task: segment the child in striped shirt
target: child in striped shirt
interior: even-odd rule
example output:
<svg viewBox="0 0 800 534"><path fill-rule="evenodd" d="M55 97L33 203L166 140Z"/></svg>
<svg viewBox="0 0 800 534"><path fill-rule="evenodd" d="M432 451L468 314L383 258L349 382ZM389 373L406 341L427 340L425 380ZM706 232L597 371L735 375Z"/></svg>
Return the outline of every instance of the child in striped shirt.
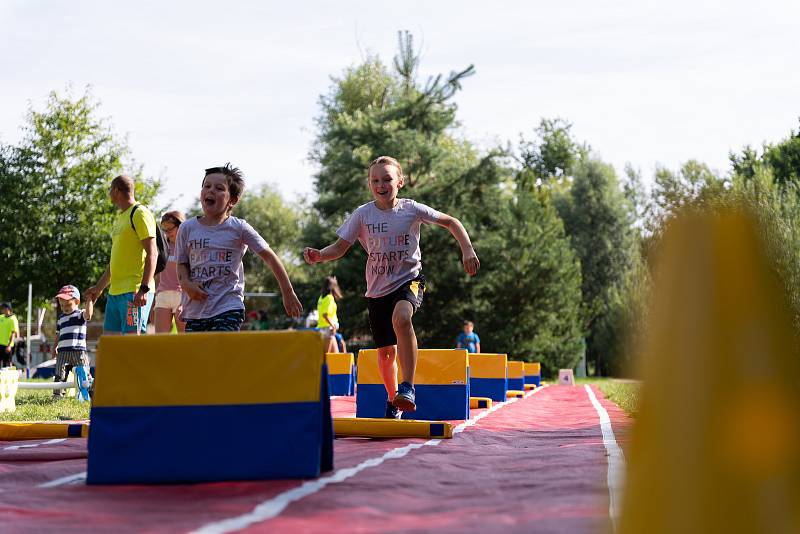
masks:
<svg viewBox="0 0 800 534"><path fill-rule="evenodd" d="M93 304L92 300L87 300L85 309L80 310L80 292L74 285L65 285L59 291L56 297L62 312L57 321L56 332L57 342L53 349L54 355L56 357L55 382L64 382L70 369L76 366L85 366L88 375L88 371L90 363L88 358L86 340L87 324L93 314ZM63 390L53 390L53 396L64 396Z"/></svg>

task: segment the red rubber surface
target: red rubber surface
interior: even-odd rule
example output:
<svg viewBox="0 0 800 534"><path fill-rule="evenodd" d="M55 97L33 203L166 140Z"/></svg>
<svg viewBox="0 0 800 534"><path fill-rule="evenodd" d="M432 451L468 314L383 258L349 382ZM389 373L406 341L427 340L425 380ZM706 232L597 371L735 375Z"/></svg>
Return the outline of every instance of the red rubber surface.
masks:
<svg viewBox="0 0 800 534"><path fill-rule="evenodd" d="M390 459L289 505L275 518L248 526L244 532L427 532L598 532L608 524L607 462L598 417L584 388L553 386L494 411L451 439L417 449L400 458ZM183 532L248 513L263 502L303 483L299 481L237 482L175 486L128 486L88 487L81 481L45 489L37 485L86 471L86 439L71 439L47 444L46 440L0 443L0 531L9 533L54 530L61 532ZM351 438L335 440L335 466L338 471L410 443L426 443L423 439L381 440ZM595 388L594 393L609 413L617 439L624 449L630 420ZM354 414L353 398L333 398L334 417ZM14 449L22 444L37 446ZM473 417L483 410L472 410Z"/></svg>

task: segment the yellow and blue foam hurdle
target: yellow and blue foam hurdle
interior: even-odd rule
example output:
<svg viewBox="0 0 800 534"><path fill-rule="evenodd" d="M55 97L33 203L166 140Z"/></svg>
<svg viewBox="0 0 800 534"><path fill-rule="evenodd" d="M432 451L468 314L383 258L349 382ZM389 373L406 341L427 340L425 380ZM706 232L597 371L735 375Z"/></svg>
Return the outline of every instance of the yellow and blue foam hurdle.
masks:
<svg viewBox="0 0 800 534"><path fill-rule="evenodd" d="M88 423L77 422L73 423L17 422L0 422L0 440L10 441L15 440L38 439L69 438L84 438L88 437L89 431L89 427Z"/></svg>
<svg viewBox="0 0 800 534"><path fill-rule="evenodd" d="M537 362L532 363L524 363L524 381L525 385L532 384L538 387L541 385L541 365Z"/></svg>
<svg viewBox="0 0 800 534"><path fill-rule="evenodd" d="M492 407L493 401L491 398L485 397L480 397L470 396L470 409L487 409Z"/></svg>
<svg viewBox="0 0 800 534"><path fill-rule="evenodd" d="M437 421L469 419L470 405L469 362L467 350L461 349L419 349L415 377L416 411L402 414L402 419L429 420ZM356 417L383 418L386 409L387 393L378 369L376 349L366 349L359 352L357 366ZM402 381L402 376L398 366L398 382Z"/></svg>
<svg viewBox="0 0 800 534"><path fill-rule="evenodd" d="M352 353L326 353L326 359L329 375L329 394L332 396L350 396L354 395L355 383L356 377L355 370L354 357Z"/></svg>
<svg viewBox="0 0 800 534"><path fill-rule="evenodd" d="M506 401L506 392L508 388L507 375L507 354L500 354L474 353L469 355L470 373L470 395L474 397L487 397L497 402Z"/></svg>
<svg viewBox="0 0 800 534"><path fill-rule="evenodd" d="M314 331L267 332L197 333L183 335L103 336L99 343L88 449L87 484L175 483L315 477L333 468L333 437L323 339Z"/></svg>
<svg viewBox="0 0 800 534"><path fill-rule="evenodd" d="M518 361L508 361L508 380L507 384L508 390L520 390L524 391L524 362Z"/></svg>

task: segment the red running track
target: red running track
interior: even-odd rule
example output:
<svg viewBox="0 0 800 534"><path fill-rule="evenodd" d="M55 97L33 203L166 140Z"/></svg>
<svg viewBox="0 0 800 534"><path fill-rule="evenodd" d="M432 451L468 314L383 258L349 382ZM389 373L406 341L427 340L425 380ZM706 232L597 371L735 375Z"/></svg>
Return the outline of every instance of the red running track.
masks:
<svg viewBox="0 0 800 534"><path fill-rule="evenodd" d="M57 530L61 532L222 532L226 531L265 532L510 532L597 533L608 527L607 460L597 413L583 387L553 386L487 414L450 440L374 440L349 438L335 440L335 472L315 481L236 482L174 486L85 486L81 474L86 470L86 439L0 442L0 532L17 533ZM608 413L619 444L625 449L630 420L596 389L592 390ZM334 416L352 415L355 411L352 398L333 399ZM397 449L406 455L377 462L388 452ZM301 487L310 493L293 501L290 497ZM345 480L319 486L331 476ZM357 465L361 471L344 479Z"/></svg>

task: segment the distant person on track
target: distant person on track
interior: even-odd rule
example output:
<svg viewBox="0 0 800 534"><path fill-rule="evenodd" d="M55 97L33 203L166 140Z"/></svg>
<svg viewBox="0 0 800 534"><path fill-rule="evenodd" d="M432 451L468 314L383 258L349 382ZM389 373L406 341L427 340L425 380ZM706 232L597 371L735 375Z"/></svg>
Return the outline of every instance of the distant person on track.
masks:
<svg viewBox="0 0 800 534"><path fill-rule="evenodd" d="M19 323L17 317L13 313L11 303L4 302L0 304L0 367L8 367L12 365L12 358L14 351L14 345L20 335Z"/></svg>
<svg viewBox="0 0 800 534"><path fill-rule="evenodd" d="M184 214L179 211L169 211L162 216L160 225L167 242L168 260L164 269L159 275L155 300L155 333L169 333L172 329L172 324L174 319L178 332L183 332L186 324L180 319L181 307L181 287L178 279L176 255L175 250L176 240L179 228L186 219Z"/></svg>
<svg viewBox="0 0 800 534"><path fill-rule="evenodd" d="M480 339L477 333L474 332L474 322L466 320L463 323L463 329L456 338L456 348L462 349L466 349L468 353L481 353L480 343Z"/></svg>
<svg viewBox="0 0 800 534"><path fill-rule="evenodd" d="M244 180L240 169L228 165L206 169L201 188L200 199L203 215L188 220L180 226L177 238L177 270L182 291L182 319L186 321L186 332L213 331L239 331L245 318L243 256L250 247L270 268L279 285L286 314L296 318L302 313L302 307L281 261L263 238L244 220L231 215L233 208L241 199L244 189Z"/></svg>
<svg viewBox="0 0 800 534"><path fill-rule="evenodd" d="M80 293L76 286L66 285L61 288L56 296L61 311L56 324L56 340L53 349L53 355L56 359L54 382L64 382L72 368L80 365L85 366L88 375L90 363L88 357L86 340L87 336L87 325L93 314L93 301L86 299L85 309L80 309ZM64 390L53 390L53 397L64 397Z"/></svg>
<svg viewBox="0 0 800 534"><path fill-rule="evenodd" d="M318 317L317 328L324 335L326 342L326 352L332 353L339 352L336 340L336 334L339 328L339 322L337 314L337 300L342 299L342 294L335 276L329 276L324 280L320 296L317 303Z"/></svg>
<svg viewBox="0 0 800 534"><path fill-rule="evenodd" d="M409 199L397 199L398 191L406 184L400 163L392 157L382 156L373 161L368 168L368 186L374 200L357 208L337 231L338 241L322 249L304 248L304 260L310 264L330 261L342 257L357 239L368 254L365 270L367 289L366 293L370 326L378 352L379 369L388 394L385 418L399 418L400 411L411 412L416 410L414 380L417 358L417 341L411 318L421 305L425 287L419 242L421 224L434 224L447 228L460 245L464 269L470 275L477 274L480 264L467 232L457 219ZM397 358L405 381L397 384Z"/></svg>
<svg viewBox="0 0 800 534"><path fill-rule="evenodd" d="M83 292L85 300L95 302L105 288L109 286L103 329L103 335L146 333L147 323L154 298L152 291L158 255L155 218L149 209L137 203L134 194L134 180L121 174L112 180L108 195L119 211L112 226L112 246L110 263L97 283Z"/></svg>

